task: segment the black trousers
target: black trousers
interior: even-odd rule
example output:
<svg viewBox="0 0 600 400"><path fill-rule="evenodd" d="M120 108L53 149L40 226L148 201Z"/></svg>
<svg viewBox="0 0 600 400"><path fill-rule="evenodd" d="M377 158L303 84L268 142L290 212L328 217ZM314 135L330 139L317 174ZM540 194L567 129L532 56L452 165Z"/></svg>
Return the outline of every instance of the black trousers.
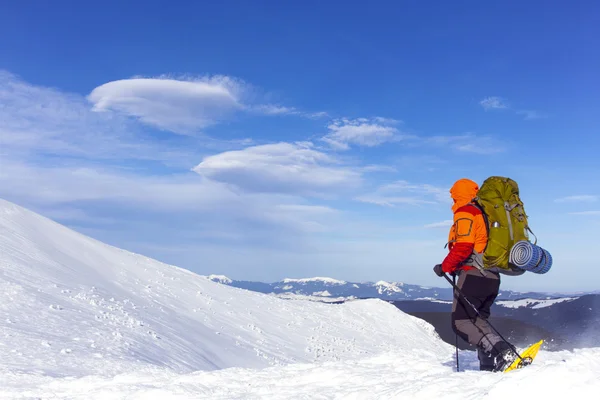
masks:
<svg viewBox="0 0 600 400"><path fill-rule="evenodd" d="M454 293L454 298L452 310L452 326L456 334L471 344L477 346L481 369L490 370L493 366L493 353L495 345L502 340L486 322L490 315L490 309L498 294L500 286L500 278L499 274L486 271L485 277L479 270L460 271L457 286L468 300L479 312L480 316L463 300L458 293Z"/></svg>

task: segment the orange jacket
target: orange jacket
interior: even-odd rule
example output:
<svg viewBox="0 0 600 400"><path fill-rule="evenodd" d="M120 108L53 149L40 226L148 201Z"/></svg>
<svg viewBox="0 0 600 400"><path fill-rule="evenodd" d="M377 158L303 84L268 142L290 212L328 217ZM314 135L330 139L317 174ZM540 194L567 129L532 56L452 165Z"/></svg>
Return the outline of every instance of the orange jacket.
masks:
<svg viewBox="0 0 600 400"><path fill-rule="evenodd" d="M454 184L450 190L451 196L454 201L452 208L454 215L454 221L449 233L449 247L450 251L442 263L442 270L447 273L452 273L459 269L472 269L473 267L465 264L473 253L482 253L485 249L488 237L486 223L482 213L479 208L472 204L472 200L476 197L479 188L477 184L471 180L467 179L460 179Z"/></svg>

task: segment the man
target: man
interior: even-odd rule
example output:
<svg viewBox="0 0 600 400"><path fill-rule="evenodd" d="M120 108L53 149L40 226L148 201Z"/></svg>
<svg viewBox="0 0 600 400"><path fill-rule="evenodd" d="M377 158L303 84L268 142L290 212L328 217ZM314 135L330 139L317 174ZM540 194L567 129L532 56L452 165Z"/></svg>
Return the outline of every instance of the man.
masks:
<svg viewBox="0 0 600 400"><path fill-rule="evenodd" d="M500 277L497 271L483 270L483 253L486 247L488 238L486 222L482 212L472 201L476 196L479 188L474 181L467 179L460 179L449 189L453 202L454 221L449 234L449 252L441 264L434 266L434 272L441 277L445 273L458 275L457 285L464 295L477 309L481 317L455 293L452 310L452 326L454 331L467 342L477 346L481 370L494 371L501 371L508 367L516 357L512 351L510 345L494 332L487 322L490 312L490 308L498 295L500 284Z"/></svg>

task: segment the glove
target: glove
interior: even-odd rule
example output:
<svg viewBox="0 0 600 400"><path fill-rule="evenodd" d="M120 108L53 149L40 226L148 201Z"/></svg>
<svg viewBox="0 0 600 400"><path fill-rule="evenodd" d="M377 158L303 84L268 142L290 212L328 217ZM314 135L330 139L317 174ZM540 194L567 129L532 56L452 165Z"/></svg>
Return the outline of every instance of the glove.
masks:
<svg viewBox="0 0 600 400"><path fill-rule="evenodd" d="M434 273L440 277L441 277L445 274L444 273L442 269L442 264L436 264L433 269Z"/></svg>

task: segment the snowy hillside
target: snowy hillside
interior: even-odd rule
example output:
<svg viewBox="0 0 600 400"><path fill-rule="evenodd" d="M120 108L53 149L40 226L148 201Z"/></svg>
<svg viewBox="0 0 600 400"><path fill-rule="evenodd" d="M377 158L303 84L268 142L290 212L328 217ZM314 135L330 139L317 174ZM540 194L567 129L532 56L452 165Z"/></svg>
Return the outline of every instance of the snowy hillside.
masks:
<svg viewBox="0 0 600 400"><path fill-rule="evenodd" d="M177 373L233 367L263 367L285 363L353 359L407 346L444 350L446 345L434 338L432 327L380 300L358 301L340 305L329 305L305 301L288 301L219 284L191 272L103 244L8 202L0 200L0 368L9 371L45 373L57 376L111 375L146 366L168 367Z"/></svg>

